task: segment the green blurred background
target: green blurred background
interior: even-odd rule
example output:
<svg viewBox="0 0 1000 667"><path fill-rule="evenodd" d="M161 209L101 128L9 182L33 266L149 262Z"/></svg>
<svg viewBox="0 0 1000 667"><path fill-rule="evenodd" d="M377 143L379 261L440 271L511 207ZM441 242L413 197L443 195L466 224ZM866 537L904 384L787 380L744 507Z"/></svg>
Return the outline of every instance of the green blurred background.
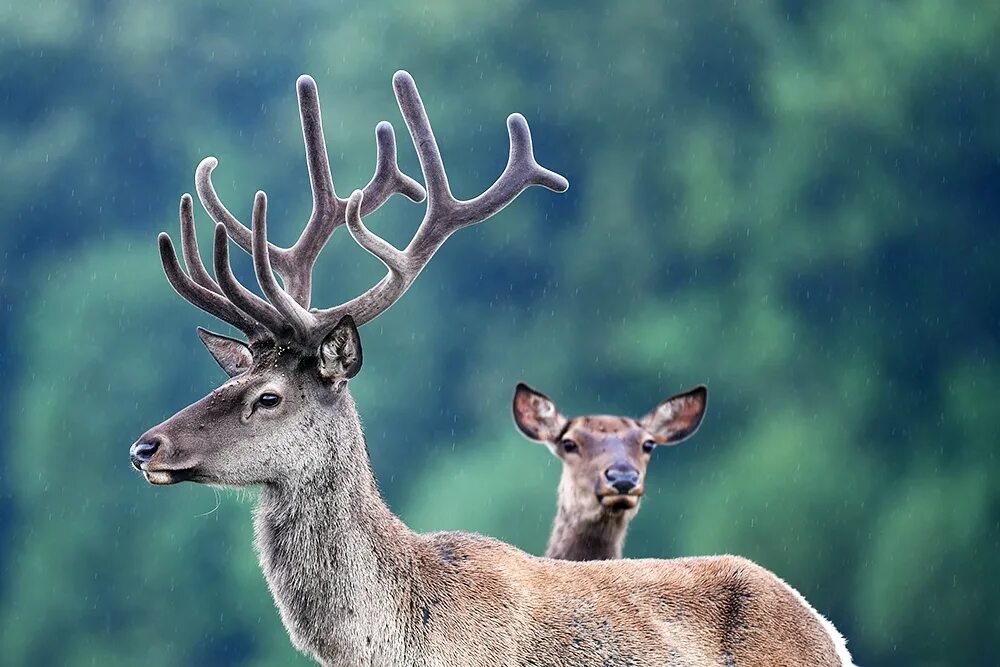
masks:
<svg viewBox="0 0 1000 667"><path fill-rule="evenodd" d="M247 219L254 190L269 192L273 238L284 246L297 236L310 208L293 81L305 71L319 82L335 180L344 194L367 181L374 162L373 127L382 118L395 123L405 170L420 175L390 89L393 70L407 68L420 86L458 196L485 189L506 163L506 114L527 115L540 161L571 179L565 196L533 188L494 220L454 236L403 300L363 332L367 364L353 384L380 483L392 507L416 530L479 530L540 554L548 535L560 466L545 449L518 436L508 413L513 386L522 379L551 395L566 413L641 414L672 393L706 381L712 391L708 417L696 438L654 455L646 499L625 548L630 557L741 553L780 573L838 625L861 666L1000 665L1000 490L998 486L1000 271L1000 3L933 0L724 1L620 3L468 1L263 4L182 0L171 2L0 2L0 538L0 663L7 665L267 665L303 663L287 641L250 546L253 495L191 486L153 490L130 469L126 450L138 435L224 380L194 335L195 324L226 330L177 297L162 278L154 234L177 228L176 205L201 157L219 156L216 184L228 207ZM319 264L315 303L341 301L377 280L382 268L340 230ZM367 223L399 245L411 236L424 207L396 198ZM204 248L212 226L196 204ZM249 261L240 253L240 275L250 279Z"/></svg>

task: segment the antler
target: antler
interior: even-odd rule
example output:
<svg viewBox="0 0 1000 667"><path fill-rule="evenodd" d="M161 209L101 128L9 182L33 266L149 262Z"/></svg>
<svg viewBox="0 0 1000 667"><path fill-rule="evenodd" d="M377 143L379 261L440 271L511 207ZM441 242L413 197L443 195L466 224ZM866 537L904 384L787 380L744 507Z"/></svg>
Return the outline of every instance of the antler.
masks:
<svg viewBox="0 0 1000 667"><path fill-rule="evenodd" d="M334 189L323 130L317 86L311 76L302 75L296 85L308 168L313 198L312 214L299 238L293 246L284 249L270 243L269 249L272 265L282 278L289 294L305 309L310 306L312 272L316 259L335 229L344 223L347 201L338 197ZM393 194L399 193L416 202L423 201L425 193L421 185L400 171L397 164L395 136L391 124L383 121L376 126L377 159L375 173L364 190L367 200L365 214L375 211ZM231 238L247 252L251 253L251 231L229 212L216 193L210 176L219 163L215 157L208 157L201 162L196 171L196 189L204 207L214 221L225 226Z"/></svg>
<svg viewBox="0 0 1000 667"><path fill-rule="evenodd" d="M338 198L334 192L319 117L318 98L312 78L302 76L297 83L314 201L314 212L297 243L286 250L267 242L266 194L256 193L250 230L234 218L219 201L209 177L217 162L209 157L198 167L198 193L216 223L214 257L216 283L202 266L194 236L190 196L181 199L182 246L190 277L181 270L168 235L160 234L161 257L171 285L191 303L243 330L253 340L268 335L283 341L293 340L313 350L347 313L353 316L358 327L372 320L402 296L446 239L460 228L484 221L501 210L530 185L541 185L558 193L567 190L569 181L535 162L528 125L520 113L509 116L510 155L502 175L482 194L470 200L457 200L451 193L437 144L413 79L403 70L393 76L395 95L417 152L427 187L427 210L419 227L405 250L399 250L367 229L361 218L378 207L395 191L420 201L424 188L398 170L391 126L383 121L377 128L379 152L375 176L364 190L355 190L347 201ZM309 309L312 266L333 230L345 221L354 240L388 267L386 276L363 294L339 306L321 310ZM240 285L231 271L228 252L229 236L252 255L255 273L266 300ZM283 288L275 277L275 270L286 280Z"/></svg>
<svg viewBox="0 0 1000 667"><path fill-rule="evenodd" d="M458 229L484 221L500 211L530 185L540 185L556 192L565 192L570 185L564 177L539 165L534 158L529 128L523 115L512 113L507 120L510 143L509 161L500 176L485 192L470 200L457 200L451 192L439 149L415 83L407 72L398 70L393 79L395 95L418 155L427 190L427 209L419 228L405 249L401 251L366 228L361 219L365 214L366 193L356 189L349 199L346 212L348 228L355 241L382 262L387 268L387 276L363 294L339 306L317 311L315 315L320 331L330 330L345 314L350 314L359 326L377 317L403 295L442 244Z"/></svg>
<svg viewBox="0 0 1000 667"><path fill-rule="evenodd" d="M241 330L251 339L258 338L263 332L256 322L250 318L225 297L219 286L207 272L201 260L193 225L193 213L192 198L188 193L181 197L180 206L181 238L183 254L191 276L185 274L179 263L171 240L168 234L160 233L158 238L161 261L169 283L181 296L194 305Z"/></svg>

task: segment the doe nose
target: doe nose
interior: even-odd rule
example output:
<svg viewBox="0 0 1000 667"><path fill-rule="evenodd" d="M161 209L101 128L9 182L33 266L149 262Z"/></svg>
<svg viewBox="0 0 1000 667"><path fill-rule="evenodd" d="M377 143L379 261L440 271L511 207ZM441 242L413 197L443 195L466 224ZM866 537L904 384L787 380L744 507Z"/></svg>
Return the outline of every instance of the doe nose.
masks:
<svg viewBox="0 0 1000 667"><path fill-rule="evenodd" d="M632 468L616 467L613 466L605 471L605 476L609 485L621 494L627 494L637 487L639 482L639 472Z"/></svg>
<svg viewBox="0 0 1000 667"><path fill-rule="evenodd" d="M148 462L158 450L160 446L160 440L154 437L139 441L133 444L130 449L130 458L134 467L138 468L143 464Z"/></svg>

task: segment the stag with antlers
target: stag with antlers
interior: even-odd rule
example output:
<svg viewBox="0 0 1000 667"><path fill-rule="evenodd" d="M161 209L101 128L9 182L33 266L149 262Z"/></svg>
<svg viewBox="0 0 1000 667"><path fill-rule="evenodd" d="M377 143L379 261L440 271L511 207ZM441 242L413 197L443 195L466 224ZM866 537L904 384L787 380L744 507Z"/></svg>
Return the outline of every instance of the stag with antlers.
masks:
<svg viewBox="0 0 1000 667"><path fill-rule="evenodd" d="M511 156L500 178L481 195L465 202L453 198L437 146L413 79L401 71L394 76L395 93L418 156L426 187L427 210L410 243L400 251L368 230L361 220L396 192L418 201L424 190L396 168L394 137L388 124L378 125L379 164L371 183L345 200L336 196L329 170L315 85L309 77L299 79L298 91L315 208L300 239L286 250L267 241L266 198L258 192L248 230L222 206L210 183L215 159L204 160L197 173L198 193L215 222L214 279L201 263L194 238L191 198L181 200L181 241L188 272L183 272L168 236L160 235L161 256L169 281L186 300L246 333L247 343L202 331L202 340L232 379L211 393L147 432L131 448L131 461L151 483L200 482L262 489L254 520L260 562L286 628L298 648L325 665L432 666L664 664L850 665L842 640L789 586L759 566L738 557L717 557L666 561L578 563L534 558L507 544L465 533L414 534L390 511L378 491L357 412L346 385L362 368L362 349L357 327L377 317L399 299L440 246L455 230L488 219L531 184L563 192L568 181L534 162L527 122L517 113L508 118ZM356 242L386 265L386 276L363 294L339 306L320 310L310 306L312 267L323 245L342 222ZM263 298L237 282L229 265L228 238L250 252Z"/></svg>

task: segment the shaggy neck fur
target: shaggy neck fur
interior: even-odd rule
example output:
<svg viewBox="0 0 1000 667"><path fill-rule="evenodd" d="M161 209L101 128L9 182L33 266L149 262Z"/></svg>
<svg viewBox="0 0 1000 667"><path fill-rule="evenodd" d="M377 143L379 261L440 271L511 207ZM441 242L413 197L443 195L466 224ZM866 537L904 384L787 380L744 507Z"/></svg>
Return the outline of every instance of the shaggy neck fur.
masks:
<svg viewBox="0 0 1000 667"><path fill-rule="evenodd" d="M324 664L348 665L403 664L410 660L406 647L413 645L405 620L412 605L413 535L389 510L377 489L357 414L350 396L345 393L336 418L320 417L310 421L299 435L302 443L324 443L318 457L298 471L296 478L264 487L255 516L256 542L262 568L284 624L297 648Z"/></svg>
<svg viewBox="0 0 1000 667"><path fill-rule="evenodd" d="M557 513L546 552L545 557L576 561L622 559L623 545L628 526L638 510L614 511L594 506L593 496L581 492L565 470L560 483Z"/></svg>

